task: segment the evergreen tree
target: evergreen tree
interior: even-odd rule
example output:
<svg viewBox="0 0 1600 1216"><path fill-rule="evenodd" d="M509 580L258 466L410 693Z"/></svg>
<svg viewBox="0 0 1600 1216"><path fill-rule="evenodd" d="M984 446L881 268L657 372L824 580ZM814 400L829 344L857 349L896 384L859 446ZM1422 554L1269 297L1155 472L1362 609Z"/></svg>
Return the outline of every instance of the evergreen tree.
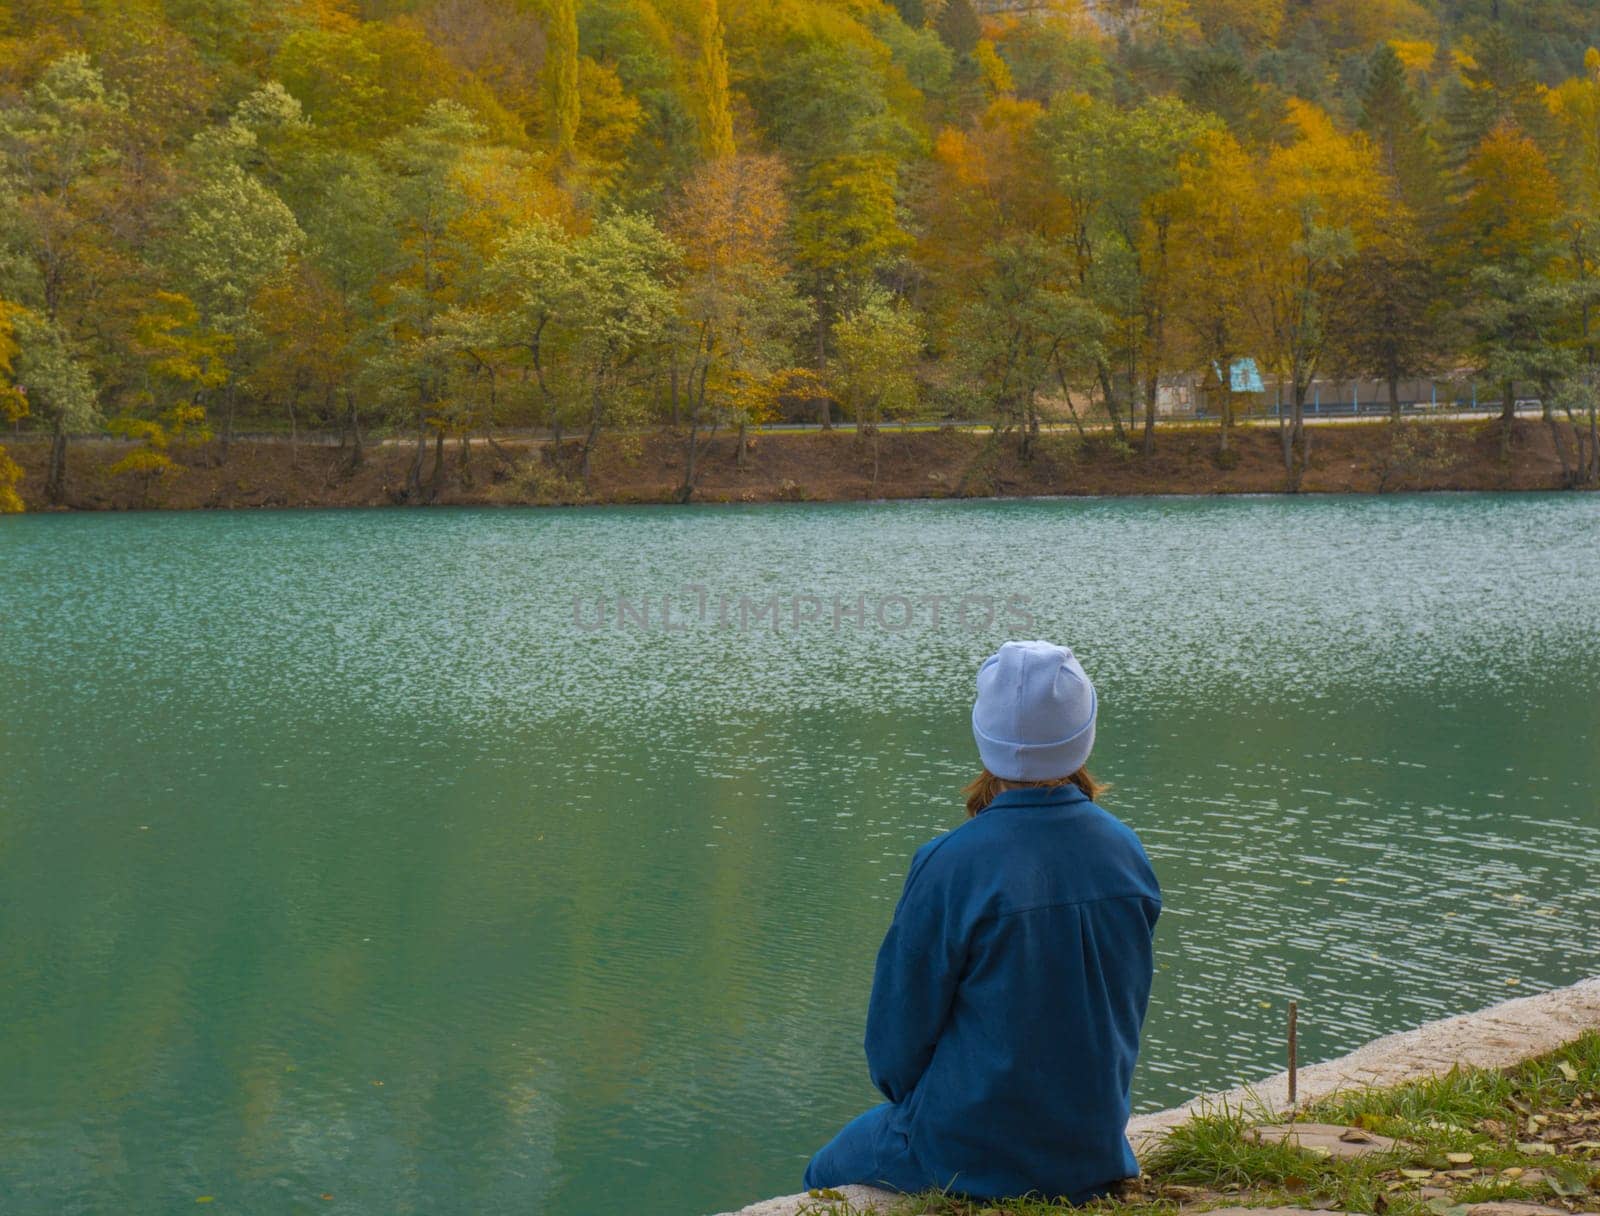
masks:
<svg viewBox="0 0 1600 1216"><path fill-rule="evenodd" d="M552 132L558 152L564 161L570 162L575 156L577 135L580 119L577 8L575 0L553 0L548 19L546 73L552 113Z"/></svg>
<svg viewBox="0 0 1600 1216"><path fill-rule="evenodd" d="M1375 143L1381 165L1393 180L1398 196L1425 232L1432 232L1441 218L1442 187L1441 166L1437 148L1429 134L1416 96L1406 79L1405 68L1394 48L1385 42L1370 57L1368 81L1363 93L1359 125Z"/></svg>
<svg viewBox="0 0 1600 1216"><path fill-rule="evenodd" d="M1446 151L1451 170L1459 171L1472 157L1483 140L1502 120L1510 119L1539 142L1549 134L1549 117L1538 83L1511 36L1499 27L1492 27L1479 39L1472 57L1446 91L1444 109L1447 131Z"/></svg>
<svg viewBox="0 0 1600 1216"><path fill-rule="evenodd" d="M1400 417L1399 381L1428 374L1436 361L1439 332L1437 317L1438 278L1426 255L1421 237L1404 214L1386 216L1372 240L1359 250L1345 270L1330 327L1337 336L1331 352L1331 363L1352 374L1366 373L1386 383L1393 418Z"/></svg>

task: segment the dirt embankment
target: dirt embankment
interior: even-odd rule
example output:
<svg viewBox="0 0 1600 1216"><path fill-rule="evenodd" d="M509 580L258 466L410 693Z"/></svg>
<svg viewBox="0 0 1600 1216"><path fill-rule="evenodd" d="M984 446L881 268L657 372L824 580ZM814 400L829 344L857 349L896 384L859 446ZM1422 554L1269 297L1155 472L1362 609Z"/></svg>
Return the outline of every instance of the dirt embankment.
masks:
<svg viewBox="0 0 1600 1216"><path fill-rule="evenodd" d="M965 430L887 431L880 436L876 481L872 438L848 431L751 435L741 461L733 435L716 438L700 455L694 500L706 502L825 501L989 496L1273 493L1286 489L1279 437L1273 427L1238 427L1230 460L1218 460L1215 429L1176 427L1158 433L1150 458L1105 436L1055 432L1042 436L1031 459L1019 458L1014 439L994 443L988 435ZM594 455L588 489L579 480L579 445L567 444L559 468L549 444L530 442L473 443L464 469L460 444L451 440L437 475L431 444L423 468L421 497L404 493L413 450L409 444L368 445L354 470L338 448L271 441L235 441L225 452L217 442L175 452L179 469L150 479L109 469L129 448L112 440L77 440L69 447L66 508L82 510L380 506L424 502L451 505L674 502L679 499L685 459L683 437L664 433L603 436ZM1544 490L1566 484L1550 426L1527 419L1516 422L1508 452L1503 452L1499 420L1317 426L1313 432L1312 465L1300 488L1307 492L1377 492L1407 490ZM19 489L30 510L43 509L48 443L25 435L4 440L25 473Z"/></svg>

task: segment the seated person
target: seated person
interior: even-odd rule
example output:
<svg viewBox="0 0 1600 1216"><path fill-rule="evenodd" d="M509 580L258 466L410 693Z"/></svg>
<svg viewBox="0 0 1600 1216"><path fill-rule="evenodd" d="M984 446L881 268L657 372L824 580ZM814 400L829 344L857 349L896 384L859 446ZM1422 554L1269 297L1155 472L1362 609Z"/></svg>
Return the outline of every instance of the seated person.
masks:
<svg viewBox="0 0 1600 1216"><path fill-rule="evenodd" d="M810 1162L803 1181L807 1189L865 1183L904 1192L940 1189L985 1200L1034 1194L1079 1204L1139 1171L1125 1134L1132 1077L1152 979L1152 934L1160 909L1160 888L1136 835L1093 801L1099 788L1084 768L1095 737L1095 689L1070 650L1043 642L1009 642L979 667L972 725L984 772L966 788L969 821L918 849L878 956L864 1041L871 1079L888 1100L848 1123Z"/></svg>

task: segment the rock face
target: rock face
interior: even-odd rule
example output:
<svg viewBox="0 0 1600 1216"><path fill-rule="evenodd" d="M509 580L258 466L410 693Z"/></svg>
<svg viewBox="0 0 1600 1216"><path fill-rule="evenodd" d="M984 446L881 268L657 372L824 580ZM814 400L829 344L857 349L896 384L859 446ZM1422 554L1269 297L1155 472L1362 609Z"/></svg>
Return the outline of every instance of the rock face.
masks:
<svg viewBox="0 0 1600 1216"><path fill-rule="evenodd" d="M1380 1038L1339 1059L1299 1070L1298 1095L1302 1102L1316 1102L1338 1091L1374 1087L1387 1088L1441 1074L1456 1066L1505 1068L1560 1047L1586 1031L1600 1029L1600 976L1567 987L1507 1002L1476 1012L1429 1023L1415 1029ZM1258 1112L1267 1117L1287 1110L1287 1073L1280 1073L1257 1084L1220 1093L1202 1095L1176 1108L1132 1118L1127 1131L1136 1151L1144 1155L1170 1130L1200 1110L1228 1107ZM803 1210L827 1210L828 1203L801 1193L769 1200L721 1216L798 1216ZM892 1213L901 1196L871 1187L850 1186L839 1190L858 1212ZM1470 1216L1536 1216L1549 1210L1537 1205L1501 1202L1473 1206ZM1245 1209L1223 1209L1206 1216L1230 1216ZM1300 1124L1299 1135L1319 1125ZM1278 1211L1254 1209L1254 1216ZM1363 1147L1339 1140L1349 1149Z"/></svg>

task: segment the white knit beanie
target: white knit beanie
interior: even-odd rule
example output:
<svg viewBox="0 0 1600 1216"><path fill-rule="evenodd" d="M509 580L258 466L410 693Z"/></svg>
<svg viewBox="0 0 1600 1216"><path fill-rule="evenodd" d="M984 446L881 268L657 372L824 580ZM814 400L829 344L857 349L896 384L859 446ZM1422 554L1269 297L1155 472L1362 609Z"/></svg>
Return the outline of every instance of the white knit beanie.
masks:
<svg viewBox="0 0 1600 1216"><path fill-rule="evenodd" d="M977 676L978 696L972 712L973 732L983 764L995 777L1016 781L1042 781L1066 777L1085 764L1094 743L1097 702L1094 687L1070 649L1042 641L1009 641L980 666Z"/></svg>

